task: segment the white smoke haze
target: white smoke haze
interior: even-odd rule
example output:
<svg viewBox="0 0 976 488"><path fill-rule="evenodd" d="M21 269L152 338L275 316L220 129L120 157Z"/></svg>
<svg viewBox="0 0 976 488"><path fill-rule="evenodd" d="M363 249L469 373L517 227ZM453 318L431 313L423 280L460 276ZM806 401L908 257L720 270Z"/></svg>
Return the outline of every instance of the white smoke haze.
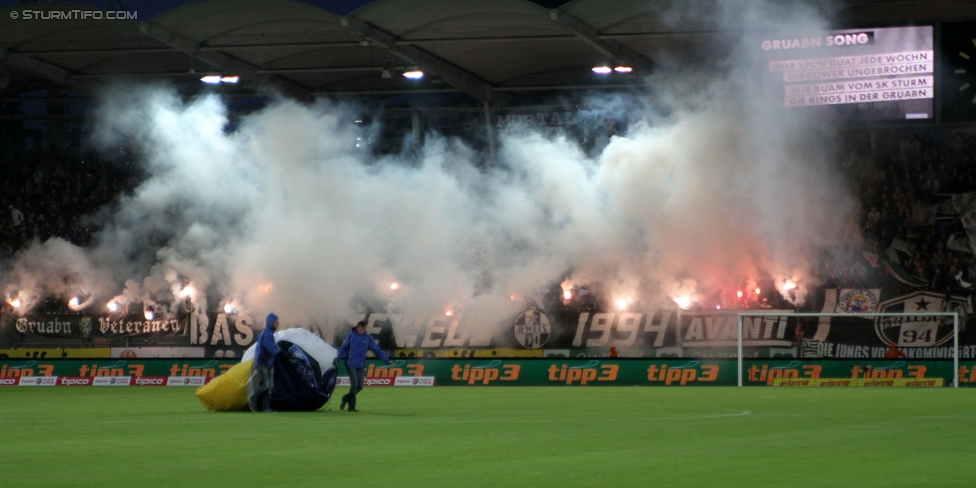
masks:
<svg viewBox="0 0 976 488"><path fill-rule="evenodd" d="M667 73L649 80L656 100L668 100L666 109L641 103L604 105L631 111L615 116L634 122L595 155L587 155L572 138L511 129L498 135L497 165L479 167L479 155L459 141L429 135L417 153L374 159L354 143L370 135L355 123L356 108L325 101L305 105L282 98L245 117L230 131L226 106L214 95L186 101L169 90L151 87L110 91L103 98L93 142L105 148L126 142L149 176L136 190L96 216L103 229L91 249L79 249L59 240L35 244L7 263L3 284L8 299L19 293L35 302L44 293L68 297L66 278L102 303L114 298L127 303L155 302L165 311L174 312L187 292L198 310L217 310L227 303L258 315L274 310L287 322L348 321L367 303L388 304L391 313L412 316L464 312L466 320L486 325L512 317L523 305L510 297L535 297L541 288L570 279L577 285L600 287L609 304L620 298L654 309L686 294L708 307L768 273L782 290L787 279L797 282L802 294L816 282L809 274L820 247L845 246L844 225L855 204L835 170L829 122L781 109L781 96L766 96L756 81L762 67L752 58L759 26L793 31L823 29L822 22L805 9L791 10L774 2L718 2L740 33L738 56L724 61L722 70L692 73L693 83ZM773 14L761 9L776 4Z"/></svg>
<svg viewBox="0 0 976 488"><path fill-rule="evenodd" d="M92 264L83 250L62 239L51 239L43 243L36 242L17 255L17 260L5 266L4 294L8 301L19 300L22 308L31 309L47 297L54 296L64 297L65 301L78 297L78 308L88 305L95 297L111 293L118 284L112 284L112 276Z"/></svg>

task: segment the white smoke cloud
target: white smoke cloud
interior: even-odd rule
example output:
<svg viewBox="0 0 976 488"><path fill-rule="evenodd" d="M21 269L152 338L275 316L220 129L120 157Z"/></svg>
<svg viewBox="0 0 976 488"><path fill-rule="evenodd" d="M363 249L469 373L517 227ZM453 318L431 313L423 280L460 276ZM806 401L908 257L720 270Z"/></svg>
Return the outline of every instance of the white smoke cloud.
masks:
<svg viewBox="0 0 976 488"><path fill-rule="evenodd" d="M103 98L94 139L101 146L129 143L149 176L136 190L96 217L104 227L92 249L79 249L61 241L37 244L16 257L3 281L8 298L13 294L69 293L56 285L70 275L98 300L151 301L174 311L188 285L197 308L216 309L228 302L258 314L273 310L290 320L350 320L363 300L388 304L397 314L424 315L460 309L486 323L511 315L520 307L509 296L531 296L544 286L569 278L580 285L599 284L609 302L621 298L656 307L681 294L693 294L701 301L768 273L781 284L790 278L807 287L817 247L843 245L845 219L854 206L832 164L835 154L824 146L832 134L821 121L783 110L755 84L757 65L748 56L757 43L747 35L755 25L819 29L807 10L769 13L753 7L766 2L738 2L728 17L744 27L738 56L689 83L673 74L654 77L655 100L668 106L593 102L586 110L626 109L641 112L614 115L635 121L626 133L613 136L599 153L587 155L572 138L515 130L499 133L498 164L485 169L477 164L480 156L460 142L430 135L417 153L374 160L354 143L369 136L354 123L355 109L323 100L309 106L283 99L242 118L232 131L226 107L215 95L187 101L159 87L110 92Z"/></svg>

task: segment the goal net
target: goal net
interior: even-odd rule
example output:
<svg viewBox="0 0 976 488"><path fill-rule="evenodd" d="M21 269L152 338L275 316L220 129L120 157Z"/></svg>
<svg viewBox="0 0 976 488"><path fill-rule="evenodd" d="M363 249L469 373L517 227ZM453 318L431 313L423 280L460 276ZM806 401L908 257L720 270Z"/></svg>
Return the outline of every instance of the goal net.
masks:
<svg viewBox="0 0 976 488"><path fill-rule="evenodd" d="M738 386L959 386L959 370L960 333L965 329L959 314L954 312L934 313L919 312L907 313L828 313L742 312L738 314ZM763 347L761 332L771 322L785 329L790 347Z"/></svg>

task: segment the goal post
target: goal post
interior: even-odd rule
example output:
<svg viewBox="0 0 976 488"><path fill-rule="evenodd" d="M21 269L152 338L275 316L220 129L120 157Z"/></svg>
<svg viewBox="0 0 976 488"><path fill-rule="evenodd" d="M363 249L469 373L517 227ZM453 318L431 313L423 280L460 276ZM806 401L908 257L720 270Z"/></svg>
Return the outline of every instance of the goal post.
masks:
<svg viewBox="0 0 976 488"><path fill-rule="evenodd" d="M737 314L737 368L738 386L796 384L849 386L887 384L960 386L960 317L958 312L840 313L795 312L785 311L742 311ZM760 331L769 329L759 326L763 323L777 323L792 346L788 348L757 347L765 343Z"/></svg>

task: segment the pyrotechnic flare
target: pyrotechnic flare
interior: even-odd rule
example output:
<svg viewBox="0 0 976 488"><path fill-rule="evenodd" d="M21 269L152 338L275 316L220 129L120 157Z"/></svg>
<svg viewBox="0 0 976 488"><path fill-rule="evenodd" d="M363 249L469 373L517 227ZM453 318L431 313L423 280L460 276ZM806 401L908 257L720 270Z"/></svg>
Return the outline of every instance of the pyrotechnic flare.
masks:
<svg viewBox="0 0 976 488"><path fill-rule="evenodd" d="M68 301L68 307L73 311L78 311L83 310L90 306L93 302L94 298L90 296L86 297L74 296Z"/></svg>

